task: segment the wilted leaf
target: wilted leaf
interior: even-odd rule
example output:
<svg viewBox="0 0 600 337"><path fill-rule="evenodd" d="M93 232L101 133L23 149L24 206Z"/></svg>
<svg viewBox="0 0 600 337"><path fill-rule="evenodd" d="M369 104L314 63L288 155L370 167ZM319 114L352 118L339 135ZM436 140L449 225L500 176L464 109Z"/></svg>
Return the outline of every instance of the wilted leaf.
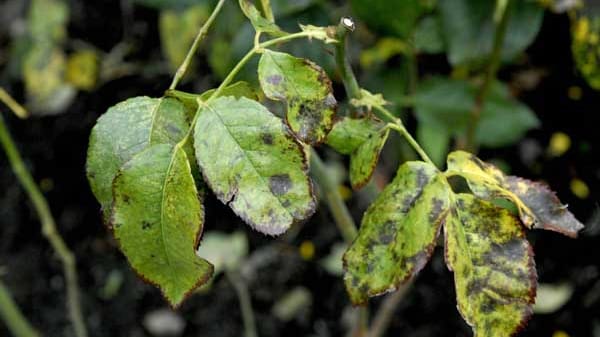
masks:
<svg viewBox="0 0 600 337"><path fill-rule="evenodd" d="M236 214L258 231L272 235L282 234L295 222L305 220L314 212L315 204L304 151L301 144L297 142L282 121L257 102L245 98L221 97L214 100L208 105L201 106L194 134L196 156L207 182L220 200L230 206Z"/></svg>
<svg viewBox="0 0 600 337"><path fill-rule="evenodd" d="M423 5L423 1L419 0L387 1L389 0L352 0L351 3L353 11L357 17L366 22L368 26L383 33L394 35L400 37L408 37L413 30L420 15L422 15L426 9Z"/></svg>
<svg viewBox="0 0 600 337"><path fill-rule="evenodd" d="M465 134L471 119L471 113L475 105L476 87L467 81L454 80L439 78L433 78L424 82L418 87L414 100L416 115L420 123L432 128L442 129L453 136ZM477 126L475 138L479 145L493 148L509 145L521 139L528 130L539 126L539 122L536 116L527 106L511 97L508 88L500 82L494 82L484 103L480 121Z"/></svg>
<svg viewBox="0 0 600 337"><path fill-rule="evenodd" d="M576 238L578 231L584 227L567 209L546 185L513 176L506 176L496 167L483 161L468 152L456 151L448 155L448 171L463 176L467 181L472 192L477 196L488 199L499 198L505 198L511 201L518 207L521 220L525 225L531 228L537 228L555 231Z"/></svg>
<svg viewBox="0 0 600 337"><path fill-rule="evenodd" d="M266 96L274 100L285 101L287 105L286 121L294 133L303 141L309 144L316 144L324 141L333 124L337 103L333 95L331 82L322 68L308 60L294 57L289 54L265 50L260 60L258 70L260 84Z"/></svg>
<svg viewBox="0 0 600 337"><path fill-rule="evenodd" d="M327 136L326 143L337 151L343 154L350 154L357 150L361 145L381 131L386 125L382 123L369 118L361 118L357 119L345 117L336 123L331 131Z"/></svg>
<svg viewBox="0 0 600 337"><path fill-rule="evenodd" d="M262 15L254 5L248 0L239 0L240 7L245 15L250 21L252 25L257 32L263 32L269 34L273 36L283 36L288 34L281 30L275 23L270 21L264 17Z"/></svg>
<svg viewBox="0 0 600 337"><path fill-rule="evenodd" d="M158 144L150 147L136 155L122 167L114 181L114 200L111 224L120 246L131 265L143 279L159 287L165 297L173 307L178 306L193 289L207 281L211 276L213 268L207 261L196 256L195 252L203 226L204 213L185 152L180 148L165 144Z"/></svg>
<svg viewBox="0 0 600 337"><path fill-rule="evenodd" d="M87 176L93 192L103 208L105 217L108 216L112 202L112 184L119 168L136 154L155 144L176 144L182 139L189 128L183 104L172 98L163 98L135 97L115 105L99 118L91 133L87 159Z"/></svg>
<svg viewBox="0 0 600 337"><path fill-rule="evenodd" d="M447 266L454 274L457 301L459 311L467 323L473 328L475 336L512 336L522 328L531 315L537 281L532 249L525 237L524 232L518 220L507 211L468 194L458 194L444 225Z"/></svg>
<svg viewBox="0 0 600 337"><path fill-rule="evenodd" d="M344 280L352 302L356 304L364 303L369 297L392 291L411 278L424 267L431 255L442 223L448 211L450 189L444 178L433 166L423 162L407 162L400 167L394 180L389 184L365 213L358 236L344 256L345 275Z"/></svg>
<svg viewBox="0 0 600 337"><path fill-rule="evenodd" d="M494 21L496 1L464 0L445 0L438 2L442 22L443 32L448 49L448 59L453 65L481 61L489 57L492 50L496 25ZM508 8L509 12L508 25L502 49L502 56L505 60L514 58L517 54L523 51L528 45L532 43L540 29L543 17L543 8L537 3L533 1L516 1Z"/></svg>
<svg viewBox="0 0 600 337"><path fill-rule="evenodd" d="M214 273L215 275L223 271L234 270L239 267L248 253L248 241L245 233L240 231L229 234L227 233L211 231L204 235L202 240L202 244L195 253L199 256L211 262L214 267Z"/></svg>
<svg viewBox="0 0 600 337"><path fill-rule="evenodd" d="M171 70L175 71L184 60L187 53L199 29L204 21L206 21L209 15L209 11L207 3L191 6L183 10L177 10L169 9L161 11L159 19L159 27L162 50L169 63Z"/></svg>
<svg viewBox="0 0 600 337"><path fill-rule="evenodd" d="M350 161L350 181L353 188L358 189L368 183L376 167L381 152L389 135L389 128L384 128L384 129L376 133L368 139L352 153Z"/></svg>

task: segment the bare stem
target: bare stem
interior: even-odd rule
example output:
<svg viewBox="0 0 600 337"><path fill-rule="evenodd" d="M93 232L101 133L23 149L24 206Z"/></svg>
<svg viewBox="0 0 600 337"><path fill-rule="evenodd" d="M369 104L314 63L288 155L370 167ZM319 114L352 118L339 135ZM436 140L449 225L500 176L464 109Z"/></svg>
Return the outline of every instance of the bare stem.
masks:
<svg viewBox="0 0 600 337"><path fill-rule="evenodd" d="M351 32L354 28L354 22L352 22L350 18L344 16L340 21L336 29L336 38L339 42L335 44L335 56L336 64L346 91L349 98L354 99L360 99L362 95L361 94L359 85L353 71L349 60L346 54L348 32ZM346 22L347 20L351 21Z"/></svg>
<svg viewBox="0 0 600 337"><path fill-rule="evenodd" d="M340 194L338 187L332 179L325 165L314 149L310 153L310 164L312 176L319 187L324 198L330 210L336 224L344 240L349 244L354 240L357 234L357 229L353 219Z"/></svg>
<svg viewBox="0 0 600 337"><path fill-rule="evenodd" d="M235 271L227 271L225 274L233 286L237 294L240 304L245 333L245 337L256 337L258 336L256 328L255 320L251 302L251 299L245 282L240 275L240 274Z"/></svg>
<svg viewBox="0 0 600 337"><path fill-rule="evenodd" d="M10 332L16 337L38 337L40 336L39 332L35 330L24 316L12 298L9 291L0 279L0 317L5 323Z"/></svg>
<svg viewBox="0 0 600 337"><path fill-rule="evenodd" d="M60 235L57 231L55 221L51 213L46 200L26 168L21 157L7 128L3 117L0 114L0 140L15 174L28 195L39 217L42 227L42 232L51 245L61 261L63 266L67 291L67 302L66 304L76 337L87 337L87 332L85 326L80 304L78 282L74 255L68 248Z"/></svg>
<svg viewBox="0 0 600 337"><path fill-rule="evenodd" d="M210 27L224 4L225 0L219 0L219 1L208 19L200 29L197 34L183 62L179 67L176 72L169 88L171 90L175 89L184 76L187 71L190 64L196 52L199 47L200 43L206 36Z"/></svg>
<svg viewBox="0 0 600 337"><path fill-rule="evenodd" d="M20 104L13 99L4 89L5 88L0 87L0 102L2 102L14 112L16 116L22 119L29 117L29 114L27 110Z"/></svg>
<svg viewBox="0 0 600 337"><path fill-rule="evenodd" d="M488 94L495 79L500 65L502 48L505 40L509 18L510 8L513 1L507 0L507 2L501 11L500 21L499 22L496 29L492 51L483 82L476 96L474 106L471 112L471 119L468 127L465 148L473 152L477 152L477 146L475 138L477 129L485 103Z"/></svg>

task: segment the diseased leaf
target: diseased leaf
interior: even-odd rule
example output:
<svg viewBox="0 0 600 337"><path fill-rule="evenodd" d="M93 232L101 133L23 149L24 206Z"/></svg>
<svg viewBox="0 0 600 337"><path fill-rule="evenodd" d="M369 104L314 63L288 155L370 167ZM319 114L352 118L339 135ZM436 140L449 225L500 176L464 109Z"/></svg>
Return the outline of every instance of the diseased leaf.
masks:
<svg viewBox="0 0 600 337"><path fill-rule="evenodd" d="M600 18L596 12L591 15L581 14L572 16L572 43L571 48L574 60L578 70L583 76L591 87L597 90L600 90L600 49L598 45L598 36L600 32Z"/></svg>
<svg viewBox="0 0 600 337"><path fill-rule="evenodd" d="M265 50L259 61L258 73L261 86L266 96L271 99L287 102L286 122L297 136L304 142L311 144L317 144L323 141L332 127L337 104L333 94L331 82L322 68L308 60L294 57L289 54Z"/></svg>
<svg viewBox="0 0 600 337"><path fill-rule="evenodd" d="M278 235L286 231L293 223L304 220L314 213L315 202L309 178L306 157L301 144L296 141L285 124L257 102L245 98L221 97L214 100L208 105L201 105L194 135L196 155L206 181L221 201L229 205L238 216L255 229L265 234Z"/></svg>
<svg viewBox="0 0 600 337"><path fill-rule="evenodd" d="M448 155L448 171L463 176L467 181L472 192L479 197L487 199L499 198L505 198L511 201L518 207L521 220L527 227L543 229L555 231L571 237L576 237L583 226L546 185L513 176L506 176L496 167L483 161L468 152L456 151Z"/></svg>
<svg viewBox="0 0 600 337"><path fill-rule="evenodd" d="M537 279L532 249L518 220L508 211L468 194L458 194L446 220L444 228L445 236L446 261L449 269L453 271L454 275L458 309L465 320L473 329L475 337L494 336L512 336L522 328L532 313L532 308L535 298Z"/></svg>
<svg viewBox="0 0 600 337"><path fill-rule="evenodd" d="M343 154L351 154L360 146L369 139L375 136L385 125L382 123L369 118L361 118L357 119L346 117L344 117L336 123L331 131L327 136L326 143L337 151Z"/></svg>
<svg viewBox="0 0 600 337"><path fill-rule="evenodd" d="M174 98L163 98L135 97L115 105L99 118L91 133L87 157L87 176L93 192L103 208L105 217L108 216L112 202L112 183L119 168L136 154L142 151L151 145L164 143L174 145L182 139L189 128L184 105Z"/></svg>
<svg viewBox="0 0 600 337"><path fill-rule="evenodd" d="M203 226L204 213L185 152L180 148L165 144L159 144L150 147L136 155L122 167L114 181L114 202L111 220L112 228L121 248L131 265L142 278L160 288L164 296L174 308L178 306L193 289L207 281L211 277L213 266L205 260L196 256L195 252Z"/></svg>
<svg viewBox="0 0 600 337"><path fill-rule="evenodd" d="M280 29L275 23L270 21L264 17L262 15L254 5L248 0L239 0L239 4L244 14L250 21L252 25L257 32L263 32L269 34L273 36L283 36L288 34Z"/></svg>
<svg viewBox="0 0 600 337"><path fill-rule="evenodd" d="M389 135L389 128L385 128L373 135L368 139L352 153L350 161L350 181L353 188L358 189L367 184L373 173L377 164L381 152Z"/></svg>
<svg viewBox="0 0 600 337"><path fill-rule="evenodd" d="M400 167L395 178L383 191L365 213L358 236L344 256L345 275L344 279L347 290L353 303L358 304L365 303L369 297L395 290L398 286L411 278L424 267L431 255L442 223L448 211L450 189L444 178L432 165L422 162L407 162Z"/></svg>

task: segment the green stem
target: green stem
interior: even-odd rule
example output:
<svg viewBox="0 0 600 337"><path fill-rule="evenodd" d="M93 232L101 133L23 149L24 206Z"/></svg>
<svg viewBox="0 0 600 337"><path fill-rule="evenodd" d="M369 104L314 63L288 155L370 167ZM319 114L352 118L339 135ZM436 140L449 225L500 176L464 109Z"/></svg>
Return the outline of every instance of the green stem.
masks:
<svg viewBox="0 0 600 337"><path fill-rule="evenodd" d="M509 0L506 0L507 2L501 11L500 21L499 22L494 36L494 40L492 52L486 71L484 80L476 96L474 106L471 112L471 119L467 131L467 136L465 148L473 152L477 152L477 146L475 138L477 127L478 126L485 103L485 101L497 74L501 60L501 54L507 30L509 18L510 8L513 1Z"/></svg>
<svg viewBox="0 0 600 337"><path fill-rule="evenodd" d="M351 20L348 18L342 18L336 29L336 38L339 42L335 44L335 57L337 68L339 72L347 94L350 99L360 99L362 95L356 78L353 71L349 60L346 54L348 32L352 31L353 27L345 24L345 20Z"/></svg>
<svg viewBox="0 0 600 337"><path fill-rule="evenodd" d="M274 17L271 6L270 5L270 0L260 0L258 3L260 11L262 12L266 19L270 21L270 22L274 22Z"/></svg>
<svg viewBox="0 0 600 337"><path fill-rule="evenodd" d="M258 336L255 322L254 313L252 308L251 299L245 282L242 278L237 272L233 271L227 271L225 274L233 286L240 302L240 306L244 327L245 333L245 337L256 337Z"/></svg>
<svg viewBox="0 0 600 337"><path fill-rule="evenodd" d="M408 142L411 146L424 161L434 166L435 165L423 149L407 130L400 119L396 118L393 114L383 107L379 106L375 106L376 112L379 112L378 117L389 123L388 127L399 132Z"/></svg>
<svg viewBox="0 0 600 337"><path fill-rule="evenodd" d="M13 99L4 89L5 88L0 87L0 102L2 102L14 112L16 116L22 119L29 117L29 114L27 110L20 104Z"/></svg>
<svg viewBox="0 0 600 337"><path fill-rule="evenodd" d="M35 330L24 316L12 298L9 291L0 279L0 317L5 323L9 331L16 337L38 337L40 336L39 332Z"/></svg>
<svg viewBox="0 0 600 337"><path fill-rule="evenodd" d="M10 134L5 124L4 118L0 114L0 140L15 174L28 195L39 217L42 227L42 232L51 245L61 261L63 266L67 291L67 307L74 330L77 337L86 337L87 333L80 305L78 282L74 255L68 248L60 235L57 231L55 221L51 213L46 200L26 168Z"/></svg>
<svg viewBox="0 0 600 337"><path fill-rule="evenodd" d="M209 29L222 7L226 0L219 0L219 1L208 19L200 29L197 34L183 62L179 67L176 72L169 89L174 90L186 73L195 53L199 47L200 43L205 37L207 34Z"/></svg>
<svg viewBox="0 0 600 337"><path fill-rule="evenodd" d="M339 189L335 182L331 178L331 173L327 171L327 169L325 165L314 149L310 152L310 164L312 176L319 187L322 194L330 210L336 224L344 240L349 244L354 240L357 234L357 229L353 219L340 194Z"/></svg>

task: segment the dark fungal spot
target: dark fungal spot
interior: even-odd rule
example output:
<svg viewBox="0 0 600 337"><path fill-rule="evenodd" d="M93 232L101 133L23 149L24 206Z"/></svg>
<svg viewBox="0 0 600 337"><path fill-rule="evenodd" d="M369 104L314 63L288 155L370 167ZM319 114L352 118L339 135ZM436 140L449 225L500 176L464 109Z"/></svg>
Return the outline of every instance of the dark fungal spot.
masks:
<svg viewBox="0 0 600 337"><path fill-rule="evenodd" d="M280 174L278 175L274 175L269 178L269 183L271 192L277 196L285 195L291 188L292 184L291 180L288 174Z"/></svg>
<svg viewBox="0 0 600 337"><path fill-rule="evenodd" d="M282 79L283 79L281 75L275 74L267 77L267 82L273 85L277 86L281 83Z"/></svg>
<svg viewBox="0 0 600 337"><path fill-rule="evenodd" d="M430 223L435 223L438 219L443 211L444 201L441 199L437 198L433 198L432 202L432 206L429 215L428 219Z"/></svg>
<svg viewBox="0 0 600 337"><path fill-rule="evenodd" d="M142 229L145 230L147 230L151 228L151 224L149 222L145 221L143 221L141 225L142 225Z"/></svg>
<svg viewBox="0 0 600 337"><path fill-rule="evenodd" d="M171 123L168 123L165 128L166 128L167 132L172 136L177 136L181 134L181 129L175 125Z"/></svg>
<svg viewBox="0 0 600 337"><path fill-rule="evenodd" d="M273 143L273 136L271 134L267 133L263 133L261 136L261 138L264 144L268 145L272 145Z"/></svg>
<svg viewBox="0 0 600 337"><path fill-rule="evenodd" d="M128 195L124 194L122 196L123 201L125 204L129 204L130 202L130 197Z"/></svg>

